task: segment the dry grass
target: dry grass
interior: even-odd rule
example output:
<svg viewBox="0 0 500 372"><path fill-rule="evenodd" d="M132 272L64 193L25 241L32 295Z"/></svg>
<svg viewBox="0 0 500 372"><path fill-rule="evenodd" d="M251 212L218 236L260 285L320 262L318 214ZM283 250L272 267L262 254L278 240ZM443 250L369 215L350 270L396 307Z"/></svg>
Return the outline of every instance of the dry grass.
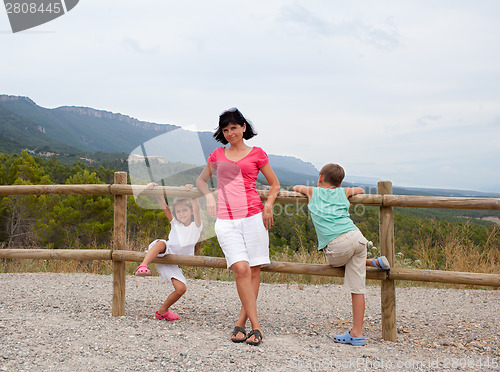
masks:
<svg viewBox="0 0 500 372"><path fill-rule="evenodd" d="M497 244L500 239L500 226L496 226L492 231L488 237L487 244L483 247L479 247L467 239L467 231L468 227L466 224L465 232L455 227L446 233L438 232L444 235L436 241L428 237L424 237L417 241L415 252L419 264L419 268L424 268L434 270L440 270L466 272L472 272L496 274L500 273L500 246Z"/></svg>

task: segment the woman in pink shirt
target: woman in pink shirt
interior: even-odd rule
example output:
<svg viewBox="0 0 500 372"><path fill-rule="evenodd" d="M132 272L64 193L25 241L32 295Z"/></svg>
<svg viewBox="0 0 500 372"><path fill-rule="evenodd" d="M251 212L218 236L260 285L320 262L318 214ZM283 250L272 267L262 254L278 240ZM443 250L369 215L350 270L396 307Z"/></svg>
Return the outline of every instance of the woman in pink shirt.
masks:
<svg viewBox="0 0 500 372"><path fill-rule="evenodd" d="M215 232L226 258L227 267L234 271L237 290L242 305L240 315L232 334L232 342L245 342L252 345L259 345L262 340L262 331L258 320L256 302L260 284L260 265L270 264L268 230L273 224L273 204L280 190L279 182L268 161L267 155L260 147L248 147L244 141L257 135L252 126L237 108L232 108L222 113L219 118L219 126L214 134L215 139L228 147L219 147L209 156L207 165L198 178L196 184L198 188L205 196L209 213L216 218ZM260 171L271 186L264 206L256 189L256 181ZM217 176L217 202L206 184L215 172ZM248 318L251 323L252 331L246 336L245 326Z"/></svg>

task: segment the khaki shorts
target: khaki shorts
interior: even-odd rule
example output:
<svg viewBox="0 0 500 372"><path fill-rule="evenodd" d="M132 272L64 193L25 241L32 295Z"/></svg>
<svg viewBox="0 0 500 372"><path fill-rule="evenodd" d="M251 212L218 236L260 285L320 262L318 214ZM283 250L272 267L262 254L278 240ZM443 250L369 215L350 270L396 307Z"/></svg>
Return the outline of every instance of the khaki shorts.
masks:
<svg viewBox="0 0 500 372"><path fill-rule="evenodd" d="M367 240L358 229L345 233L331 241L323 250L328 264L334 267L340 267L345 266L344 288L352 293L361 294L365 294L366 265L367 251L366 246Z"/></svg>

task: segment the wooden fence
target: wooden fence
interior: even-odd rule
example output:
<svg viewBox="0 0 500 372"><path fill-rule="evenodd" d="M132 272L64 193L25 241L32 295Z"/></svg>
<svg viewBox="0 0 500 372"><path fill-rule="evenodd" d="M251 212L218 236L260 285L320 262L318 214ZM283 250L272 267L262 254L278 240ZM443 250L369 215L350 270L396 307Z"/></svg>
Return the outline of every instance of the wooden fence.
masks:
<svg viewBox="0 0 500 372"><path fill-rule="evenodd" d="M392 268L389 272L367 267L367 278L381 281L382 336L384 340L396 341L396 295L395 280L435 282L500 287L500 274L490 274L395 268L394 227L393 207L438 208L492 210L500 210L500 199L484 198L411 196L392 195L392 182L384 181L378 183L378 194L373 195L367 194L357 195L350 198L351 204L359 204L379 207L379 229L381 254L387 257ZM125 315L125 265L127 261L142 262L145 252L126 251L127 203L127 196L136 194L151 195L187 196L193 198L202 196L196 189L188 191L181 187L158 187L153 190L147 190L145 186L126 185L127 172L116 172L113 185L34 185L0 186L0 195L84 194L99 195L114 195L114 230L113 245L110 250L61 250L39 249L0 249L0 258L35 259L92 260L113 260L113 291L112 316L121 316ZM262 271L296 274L317 275L344 277L344 268L333 268L328 265L281 262L273 262L269 266L263 267ZM199 256L170 255L163 258L158 258L152 262L214 268L226 268L226 260L222 258ZM307 198L301 194L293 192L280 192L276 202L307 203ZM267 191L258 191L264 201L267 197Z"/></svg>

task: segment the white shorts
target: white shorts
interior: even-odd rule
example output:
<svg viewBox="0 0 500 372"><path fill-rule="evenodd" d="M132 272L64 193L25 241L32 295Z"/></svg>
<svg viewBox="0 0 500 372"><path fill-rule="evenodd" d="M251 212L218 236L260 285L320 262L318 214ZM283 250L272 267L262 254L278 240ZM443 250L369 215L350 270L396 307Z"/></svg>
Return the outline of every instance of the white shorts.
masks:
<svg viewBox="0 0 500 372"><path fill-rule="evenodd" d="M226 258L228 269L235 263L241 261L247 261L250 267L269 264L270 263L269 254L269 237L268 232L264 226L263 221L262 212L253 216L241 219L227 220L217 219L214 227L217 238Z"/></svg>
<svg viewBox="0 0 500 372"><path fill-rule="evenodd" d="M161 278L167 281L172 282L172 278L174 278L186 284L187 284L187 281L181 270L179 266L175 265L163 264L156 264L157 270ZM163 239L156 239L149 245L148 250L152 248L154 244L158 241L163 241L167 246L167 241ZM157 257L165 257L168 253L168 249L166 249L165 252L157 254Z"/></svg>

